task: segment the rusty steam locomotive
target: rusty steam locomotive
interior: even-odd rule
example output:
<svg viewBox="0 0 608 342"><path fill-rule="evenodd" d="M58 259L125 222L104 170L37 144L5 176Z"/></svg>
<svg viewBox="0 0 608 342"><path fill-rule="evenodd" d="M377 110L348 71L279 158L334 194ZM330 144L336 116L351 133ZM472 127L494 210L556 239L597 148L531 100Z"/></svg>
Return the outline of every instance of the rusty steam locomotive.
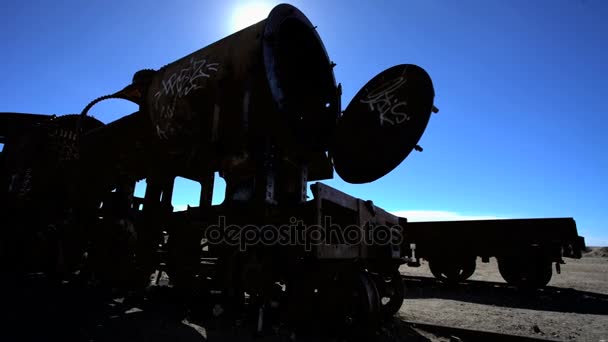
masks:
<svg viewBox="0 0 608 342"><path fill-rule="evenodd" d="M5 271L15 274L38 272L63 280L79 279L116 289L140 289L148 285L151 273L160 268L167 270L172 286L186 293L209 289L220 293L227 307L238 307L246 299L262 308L281 299L300 314L323 302L322 316L350 324L391 316L400 308L404 295L397 267L415 260L403 238L404 219L390 214L368 201L357 199L318 182L311 186L313 199L307 199L308 182L332 178L335 170L347 183L369 183L392 171L417 145L434 110L434 89L429 75L417 65L401 64L385 70L368 82L342 112L340 99L341 87L335 83L332 64L313 24L294 6L278 5L266 19L156 70L141 70L134 74L132 83L116 93L96 99L79 114L59 116L13 113L0 114L0 135L2 139L0 208L3 231L1 250ZM122 98L139 104L139 110L106 125L86 114L95 103L108 98ZM171 204L174 179L179 176L201 183L200 205L176 212ZM216 171L226 181L225 202L213 206L211 201ZM136 182L144 179L147 185L144 198L133 195Z"/></svg>

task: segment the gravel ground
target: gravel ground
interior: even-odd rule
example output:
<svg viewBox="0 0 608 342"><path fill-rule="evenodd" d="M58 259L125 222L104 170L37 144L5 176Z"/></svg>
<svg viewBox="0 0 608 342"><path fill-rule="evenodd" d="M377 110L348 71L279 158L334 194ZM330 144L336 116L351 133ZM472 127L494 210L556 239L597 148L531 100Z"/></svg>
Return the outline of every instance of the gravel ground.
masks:
<svg viewBox="0 0 608 342"><path fill-rule="evenodd" d="M554 274L548 289L523 294L508 286L489 282L504 282L498 272L495 258L484 264L478 260L476 273L470 279L474 281L475 289L428 289L408 291L406 282L406 299L398 314L404 320L458 327L557 340L597 341L608 340L608 257L604 256L606 250L596 249L579 260L567 259L567 264L562 266L562 274ZM433 277L424 262L420 268L402 267L401 271L405 275Z"/></svg>

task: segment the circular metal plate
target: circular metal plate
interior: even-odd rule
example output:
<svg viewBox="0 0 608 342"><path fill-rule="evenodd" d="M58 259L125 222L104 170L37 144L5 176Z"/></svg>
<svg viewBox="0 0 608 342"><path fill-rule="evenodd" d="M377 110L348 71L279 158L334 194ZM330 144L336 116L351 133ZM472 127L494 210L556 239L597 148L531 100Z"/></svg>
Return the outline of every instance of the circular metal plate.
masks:
<svg viewBox="0 0 608 342"><path fill-rule="evenodd" d="M434 91L431 79L424 69L412 64L402 64L390 68L377 75L364 86L355 96L344 112L338 123L330 151L336 172L344 180L350 183L366 183L374 181L386 175L401 163L415 147L427 126L433 105Z"/></svg>

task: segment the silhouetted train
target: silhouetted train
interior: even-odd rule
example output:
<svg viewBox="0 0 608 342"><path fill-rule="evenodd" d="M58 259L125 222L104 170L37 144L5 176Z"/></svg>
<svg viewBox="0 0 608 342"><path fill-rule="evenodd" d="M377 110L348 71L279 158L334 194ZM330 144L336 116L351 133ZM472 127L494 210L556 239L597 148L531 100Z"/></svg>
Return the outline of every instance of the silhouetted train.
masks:
<svg viewBox="0 0 608 342"><path fill-rule="evenodd" d="M174 287L188 294L211 290L220 293L225 307L237 311L246 299L262 310L282 303L293 320L314 316L351 327L392 316L401 306L404 294L398 268L403 264L420 265L416 257L416 237L420 238L422 256L430 259L439 278L463 280L476 256L495 256L451 247L450 252L465 255L463 264L442 254L403 218L390 214L369 201L358 199L318 182L311 186L313 199L307 199L307 183L332 178L334 170L348 183L367 183L381 178L400 164L417 145L434 110L434 90L430 77L422 68L409 64L393 66L371 79L342 112L340 99L341 89L334 79L332 64L313 25L300 11L288 4L274 7L268 18L157 70L137 71L131 84L120 91L93 101L78 115L57 116L10 113L0 113L0 135L3 145L0 173L3 271L14 275L39 272L61 280L78 280L113 289L134 290L145 288L154 270L165 269ZM86 114L95 103L108 98L122 98L138 103L140 110L106 125ZM176 177L188 178L201 184L200 205L175 212L171 202ZM225 201L219 205L211 204L215 172L226 181ZM145 197L134 196L135 182L146 179ZM525 281L525 276L517 278L514 270L510 276L515 283ZM431 238L442 242L441 234Z"/></svg>

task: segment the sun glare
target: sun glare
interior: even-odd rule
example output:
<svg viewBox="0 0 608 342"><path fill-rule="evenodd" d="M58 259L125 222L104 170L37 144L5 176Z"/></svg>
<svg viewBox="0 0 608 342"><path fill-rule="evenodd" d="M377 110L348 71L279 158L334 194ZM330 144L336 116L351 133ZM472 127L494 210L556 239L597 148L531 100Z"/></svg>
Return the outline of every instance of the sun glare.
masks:
<svg viewBox="0 0 608 342"><path fill-rule="evenodd" d="M231 23L231 30L234 32L238 31L258 22L264 20L268 15L272 9L272 4L265 2L257 1L237 5L233 11Z"/></svg>

